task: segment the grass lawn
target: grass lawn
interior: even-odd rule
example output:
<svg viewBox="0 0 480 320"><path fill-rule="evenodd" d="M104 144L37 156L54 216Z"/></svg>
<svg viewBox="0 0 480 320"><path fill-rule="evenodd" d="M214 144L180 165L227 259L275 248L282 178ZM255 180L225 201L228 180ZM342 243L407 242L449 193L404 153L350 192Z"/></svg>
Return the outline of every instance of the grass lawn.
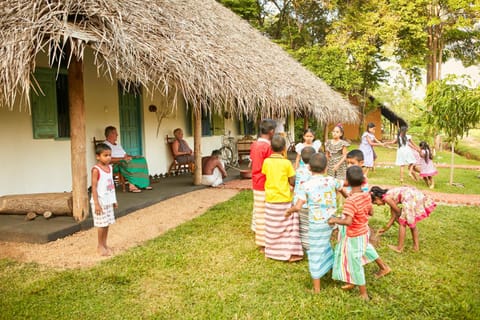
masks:
<svg viewBox="0 0 480 320"><path fill-rule="evenodd" d="M255 248L253 234L249 229L252 204L252 191L244 191L231 200L216 206L198 218L182 225L160 237L90 269L83 270L57 271L33 264L22 264L7 260L0 260L0 319L9 319L269 319L480 319L480 228L478 208L439 206L431 217L419 223L421 252L415 253L408 246L402 255L388 250L387 245L397 243L396 227L383 236L378 251L381 256L393 269L392 274L376 281L373 276L377 266L370 264L366 266L367 286L372 299L368 304L357 298L358 291L344 292L327 275L322 282L323 292L316 296L307 292L311 285L307 261L291 264L264 259ZM370 224L376 229L384 225L390 216L384 207L377 207ZM411 246L411 236L407 234L407 245Z"/></svg>

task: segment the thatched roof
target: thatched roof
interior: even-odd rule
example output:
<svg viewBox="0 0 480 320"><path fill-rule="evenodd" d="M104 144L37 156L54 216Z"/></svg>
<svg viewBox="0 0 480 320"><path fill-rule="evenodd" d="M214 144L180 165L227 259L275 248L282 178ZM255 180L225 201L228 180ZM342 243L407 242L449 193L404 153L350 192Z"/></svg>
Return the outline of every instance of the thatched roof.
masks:
<svg viewBox="0 0 480 320"><path fill-rule="evenodd" d="M226 8L212 0L77 0L73 1L37 0L0 0L0 106L12 108L16 99L22 98L27 106L32 74L35 67L35 58L38 53L45 52L51 56L54 48L64 48L63 43L67 42L75 54L83 56L86 45L92 48L99 74L140 84L149 90L158 89L164 91L180 89L188 101L197 102L217 108L225 107L234 113L250 113L260 105L264 113L308 110L313 112L319 120L326 122L344 121L349 122L356 121L356 111L345 99L293 59L288 54Z"/></svg>

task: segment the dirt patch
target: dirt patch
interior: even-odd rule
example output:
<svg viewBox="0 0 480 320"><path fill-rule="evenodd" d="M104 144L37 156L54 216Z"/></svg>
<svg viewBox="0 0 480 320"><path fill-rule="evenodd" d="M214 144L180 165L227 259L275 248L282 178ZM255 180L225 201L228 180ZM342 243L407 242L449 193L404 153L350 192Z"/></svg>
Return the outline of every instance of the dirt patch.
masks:
<svg viewBox="0 0 480 320"><path fill-rule="evenodd" d="M192 192L166 200L151 206L134 212L118 219L109 229L108 243L113 249L113 255L109 257L101 257L96 254L97 232L95 228L76 233L68 237L44 244L17 243L11 242L0 242L0 258L10 258L22 262L34 262L54 268L63 269L90 267L101 261L122 253L129 248L140 245L146 241L157 237L169 230L204 213L208 209L214 205L228 200L238 193L241 187L229 189L217 189L209 188Z"/></svg>

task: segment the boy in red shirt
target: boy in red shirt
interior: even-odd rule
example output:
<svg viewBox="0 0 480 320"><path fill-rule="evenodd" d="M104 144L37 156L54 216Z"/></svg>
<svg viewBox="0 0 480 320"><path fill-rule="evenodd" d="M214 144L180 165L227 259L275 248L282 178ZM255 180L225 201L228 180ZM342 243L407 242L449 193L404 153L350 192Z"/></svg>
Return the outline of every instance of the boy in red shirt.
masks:
<svg viewBox="0 0 480 320"><path fill-rule="evenodd" d="M250 154L252 173L252 186L254 199L253 216L252 226L254 226L255 236L255 242L258 247L259 245L260 252L264 253L265 245L265 182L266 178L262 171L263 161L272 154L271 145L271 140L275 133L276 122L270 119L263 119L260 125L260 137L251 145Z"/></svg>

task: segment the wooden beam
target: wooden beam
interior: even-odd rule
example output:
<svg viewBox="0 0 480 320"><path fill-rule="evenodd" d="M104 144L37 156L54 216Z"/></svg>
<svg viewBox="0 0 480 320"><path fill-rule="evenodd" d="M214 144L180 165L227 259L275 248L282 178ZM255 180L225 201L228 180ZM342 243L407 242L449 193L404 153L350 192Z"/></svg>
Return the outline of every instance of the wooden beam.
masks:
<svg viewBox="0 0 480 320"><path fill-rule="evenodd" d="M200 105L195 106L193 111L194 115L194 145L195 167L194 178L193 185L200 185L202 176L202 168L201 139L202 126L201 119L201 109Z"/></svg>
<svg viewBox="0 0 480 320"><path fill-rule="evenodd" d="M81 221L85 220L89 213L89 205L87 188L86 143L86 121L84 97L83 68L83 62L81 58L73 57L68 70L68 77L70 113L71 159L72 181L72 198L73 216L76 221Z"/></svg>

